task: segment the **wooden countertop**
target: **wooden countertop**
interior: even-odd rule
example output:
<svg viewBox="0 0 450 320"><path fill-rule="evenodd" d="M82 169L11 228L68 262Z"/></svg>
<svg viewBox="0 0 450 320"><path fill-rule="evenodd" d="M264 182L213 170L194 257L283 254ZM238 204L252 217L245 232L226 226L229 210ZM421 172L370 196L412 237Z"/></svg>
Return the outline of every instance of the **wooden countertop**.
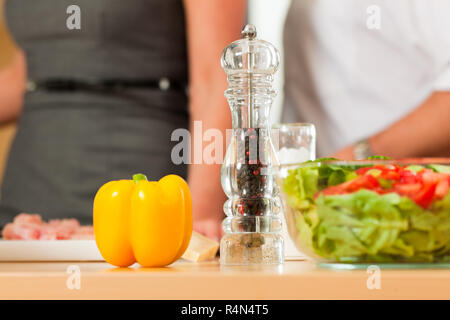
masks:
<svg viewBox="0 0 450 320"><path fill-rule="evenodd" d="M221 267L217 260L195 264L181 260L169 267L150 269L136 267L127 269L114 268L106 263L64 263L60 262L46 263L39 262L31 263L0 263L0 299L398 299L450 299L450 269L420 270L394 270L380 269L380 289L368 289L367 282L371 275L365 270L331 270L318 267L310 261L287 261L284 265L276 267ZM80 271L80 289L74 288L76 274L67 273L70 265L75 272Z"/></svg>

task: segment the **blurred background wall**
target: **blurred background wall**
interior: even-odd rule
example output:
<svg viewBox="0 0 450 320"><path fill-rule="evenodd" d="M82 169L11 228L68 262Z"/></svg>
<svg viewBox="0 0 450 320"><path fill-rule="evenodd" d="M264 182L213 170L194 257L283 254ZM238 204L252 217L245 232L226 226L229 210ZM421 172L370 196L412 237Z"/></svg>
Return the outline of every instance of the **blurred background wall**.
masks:
<svg viewBox="0 0 450 320"><path fill-rule="evenodd" d="M5 24L3 13L3 8L4 0L0 0L0 70L6 67L11 60L14 46L13 42L10 37L7 31ZM15 123L12 123L4 125L0 125L0 184L3 177L4 168L6 160L7 154L9 150L11 140L15 133Z"/></svg>

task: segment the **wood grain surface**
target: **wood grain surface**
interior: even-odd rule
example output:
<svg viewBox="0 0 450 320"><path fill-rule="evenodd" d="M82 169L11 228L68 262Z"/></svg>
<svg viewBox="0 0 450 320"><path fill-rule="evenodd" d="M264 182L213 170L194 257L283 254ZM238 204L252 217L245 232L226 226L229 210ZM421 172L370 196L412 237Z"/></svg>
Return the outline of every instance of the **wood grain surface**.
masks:
<svg viewBox="0 0 450 320"><path fill-rule="evenodd" d="M367 282L370 275L366 270L336 271L317 267L314 263L306 261L288 261L283 266L269 267L221 267L217 261L198 263L192 263L181 260L169 267L150 269L136 267L125 269L115 268L105 263L0 263L0 299L450 299L450 270L389 270L381 269L380 278L380 289L368 289ZM71 274L67 272L69 265L80 271L80 289L68 289L67 283Z"/></svg>

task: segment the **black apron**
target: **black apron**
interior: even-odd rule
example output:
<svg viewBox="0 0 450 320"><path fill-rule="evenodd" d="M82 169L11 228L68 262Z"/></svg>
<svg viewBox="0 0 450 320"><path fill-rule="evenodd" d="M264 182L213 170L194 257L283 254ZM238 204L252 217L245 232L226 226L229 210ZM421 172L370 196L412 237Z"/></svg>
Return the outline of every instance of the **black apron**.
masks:
<svg viewBox="0 0 450 320"><path fill-rule="evenodd" d="M187 94L185 90L161 90L157 88L135 88L107 93L79 91L69 92L51 92L39 90L26 93L24 108L18 124L18 130L11 148L1 192L0 226L11 220L16 212L37 212L46 219L73 217L85 224L92 224L92 204L95 193L102 184L113 179L129 179L133 173L145 173L149 179L156 180L169 173L186 176L186 166L173 164L171 157L172 146L178 142L171 142L171 133L178 128L188 128ZM187 62L184 11L181 0L7 0L5 12L10 31L19 45L26 53L29 79L67 78L86 79L124 79L128 80L168 78L183 83L187 82ZM65 22L69 16L66 11L70 5L78 5L81 10L81 30L69 30Z"/></svg>

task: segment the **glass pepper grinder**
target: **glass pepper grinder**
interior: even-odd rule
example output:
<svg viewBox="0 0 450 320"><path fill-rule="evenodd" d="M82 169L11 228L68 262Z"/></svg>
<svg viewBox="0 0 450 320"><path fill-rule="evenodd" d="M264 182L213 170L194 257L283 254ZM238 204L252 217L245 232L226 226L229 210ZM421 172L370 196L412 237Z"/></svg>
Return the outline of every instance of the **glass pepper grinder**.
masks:
<svg viewBox="0 0 450 320"><path fill-rule="evenodd" d="M273 76L279 67L280 57L278 50L270 43L256 38L257 33L254 25L246 25L242 32L243 38L232 43L223 50L221 57L221 65L226 74L229 85L225 93L232 112L232 134L221 171L221 181L224 191L229 198L224 205L224 211L227 216L223 223L225 234L220 243L220 261L222 265L279 264L284 262L284 245L281 237L280 203L273 173L278 161L271 139L270 120L270 109L276 93L272 86Z"/></svg>

